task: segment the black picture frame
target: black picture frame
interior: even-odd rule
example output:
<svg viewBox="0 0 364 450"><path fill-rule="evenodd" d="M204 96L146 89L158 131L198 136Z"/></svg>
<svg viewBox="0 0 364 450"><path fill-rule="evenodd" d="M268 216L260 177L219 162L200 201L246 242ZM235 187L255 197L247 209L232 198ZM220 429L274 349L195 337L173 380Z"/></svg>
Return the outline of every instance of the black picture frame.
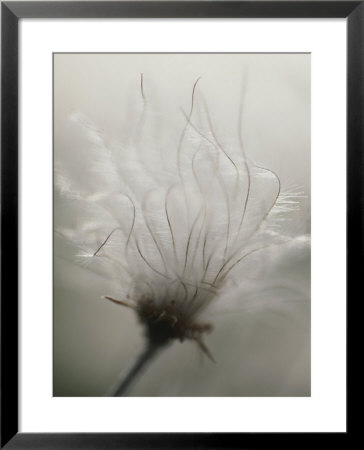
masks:
<svg viewBox="0 0 364 450"><path fill-rule="evenodd" d="M364 102L364 5L362 1L193 1L176 1L74 2L10 2L1 3L2 76L1 81L2 96L1 103L1 218L2 222L1 237L1 448L18 449L97 449L125 449L166 448L177 449L204 448L217 449L270 447L274 445L295 447L297 443L305 445L314 438L317 443L333 438L341 448L346 448L352 431L349 424L346 433L121 433L18 433L18 250L18 35L19 20L24 18L238 18L346 18L347 22L347 227L347 299L358 297L357 290L363 272L362 251L364 190L363 186Z"/></svg>

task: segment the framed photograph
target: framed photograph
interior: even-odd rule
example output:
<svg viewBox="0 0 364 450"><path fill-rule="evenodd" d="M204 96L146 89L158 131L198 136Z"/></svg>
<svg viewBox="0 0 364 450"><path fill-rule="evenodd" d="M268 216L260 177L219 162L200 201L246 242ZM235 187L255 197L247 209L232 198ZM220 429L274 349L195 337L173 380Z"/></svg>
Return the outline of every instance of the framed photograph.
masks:
<svg viewBox="0 0 364 450"><path fill-rule="evenodd" d="M363 2L114 2L2 2L2 233L1 446L7 448L248 448L276 444L293 446L296 439L347 439L347 303L361 271L362 203L363 34Z"/></svg>

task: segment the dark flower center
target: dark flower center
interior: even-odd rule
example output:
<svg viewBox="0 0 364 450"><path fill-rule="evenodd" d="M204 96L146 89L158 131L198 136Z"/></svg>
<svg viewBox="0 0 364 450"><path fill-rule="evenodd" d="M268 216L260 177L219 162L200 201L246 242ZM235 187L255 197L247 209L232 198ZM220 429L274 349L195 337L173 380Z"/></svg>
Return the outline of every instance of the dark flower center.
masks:
<svg viewBox="0 0 364 450"><path fill-rule="evenodd" d="M140 320L146 328L146 335L151 342L161 345L166 344L173 339L179 339L181 342L187 339L195 340L203 351L212 359L208 350L201 340L201 334L212 331L212 325L208 323L197 323L177 306L175 302L171 301L163 305L156 305L152 299L147 299L139 302L137 310L138 314Z"/></svg>

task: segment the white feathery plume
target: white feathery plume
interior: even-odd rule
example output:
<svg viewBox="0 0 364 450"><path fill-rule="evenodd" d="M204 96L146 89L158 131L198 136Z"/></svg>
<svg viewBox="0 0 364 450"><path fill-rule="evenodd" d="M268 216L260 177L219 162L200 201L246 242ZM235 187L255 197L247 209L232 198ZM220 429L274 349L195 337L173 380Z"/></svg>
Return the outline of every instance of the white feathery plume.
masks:
<svg viewBox="0 0 364 450"><path fill-rule="evenodd" d="M297 236L287 231L285 218L298 208L303 194L298 188L285 191L278 174L269 168L251 162L246 156L240 131L227 142L220 141L216 131L217 127L200 89L201 81L197 80L192 87L190 111L181 111L182 125L178 135L172 131L176 126L171 117L164 121L156 105L149 104L142 77L139 90L140 112L135 124L129 124L120 143L109 139L95 126L79 113L72 114L71 119L87 138L89 143L88 156L82 173L72 174L72 169L57 162L55 169L55 183L60 193L81 210L83 219L72 229L57 228L57 232L79 246L78 259L90 269L100 271L110 280L110 291L104 294L106 299L134 310L145 327L148 347L126 377L113 388L113 395L122 395L153 354L174 339L195 341L206 355L213 357L201 337L213 328L207 320L211 313L231 309L232 289L239 289L242 307L251 307L255 304L267 304L271 295L292 301L307 296L308 292L299 292L277 277L272 269L295 252L305 252L309 245L308 236Z"/></svg>

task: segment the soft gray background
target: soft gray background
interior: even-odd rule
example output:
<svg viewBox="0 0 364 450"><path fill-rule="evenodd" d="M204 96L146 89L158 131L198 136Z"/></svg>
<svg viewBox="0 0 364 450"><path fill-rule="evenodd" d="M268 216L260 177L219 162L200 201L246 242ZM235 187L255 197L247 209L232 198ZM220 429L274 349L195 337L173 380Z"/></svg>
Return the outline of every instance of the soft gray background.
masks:
<svg viewBox="0 0 364 450"><path fill-rule="evenodd" d="M221 128L232 126L239 107L239 88L245 78L244 137L248 154L251 158L277 171L285 186L300 185L306 196L296 217L294 232L309 233L310 155L310 55L57 55L55 59L55 159L83 167L77 152L85 150L86 142L68 119L71 112L82 111L106 134L116 138L123 128L122 111L132 89L136 89L141 71L174 112L189 105L191 84L198 76L202 76L203 88L213 113L220 117ZM232 312L213 317L214 332L205 339L216 360L215 364L202 357L194 342L175 343L160 356L135 386L130 395L144 396L310 396L310 308L308 300L282 306L274 303L246 310L239 308L239 289L232 294L235 305ZM142 330L132 311L101 300L101 296L108 293L108 281L71 262L76 251L69 243L56 237L54 267L54 396L102 396L121 371L127 367L143 347ZM306 286L306 295L309 299L310 262L308 254L296 260L292 266L283 268L290 285ZM75 219L69 212L67 204L55 195L55 225L72 224Z"/></svg>

